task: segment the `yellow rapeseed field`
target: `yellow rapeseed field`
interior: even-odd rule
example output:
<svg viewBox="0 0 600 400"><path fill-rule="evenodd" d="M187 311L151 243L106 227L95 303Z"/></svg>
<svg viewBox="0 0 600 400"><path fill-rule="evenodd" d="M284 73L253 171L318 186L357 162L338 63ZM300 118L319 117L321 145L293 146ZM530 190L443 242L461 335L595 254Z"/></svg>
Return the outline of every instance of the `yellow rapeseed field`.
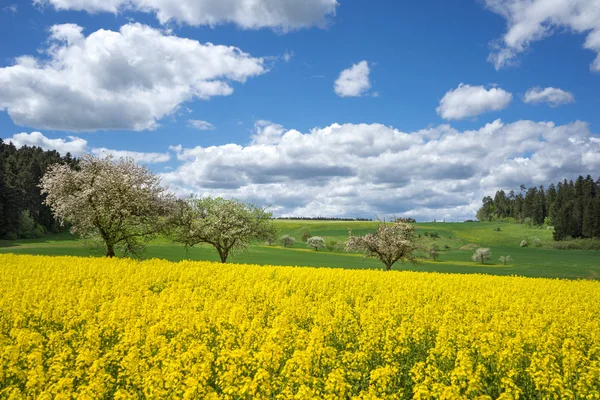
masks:
<svg viewBox="0 0 600 400"><path fill-rule="evenodd" d="M600 282L461 275L219 264L207 262L136 261L125 259L110 259L0 255L0 398L79 399L103 398L310 399L368 399L385 398L504 399L529 398L552 399L600 399Z"/></svg>

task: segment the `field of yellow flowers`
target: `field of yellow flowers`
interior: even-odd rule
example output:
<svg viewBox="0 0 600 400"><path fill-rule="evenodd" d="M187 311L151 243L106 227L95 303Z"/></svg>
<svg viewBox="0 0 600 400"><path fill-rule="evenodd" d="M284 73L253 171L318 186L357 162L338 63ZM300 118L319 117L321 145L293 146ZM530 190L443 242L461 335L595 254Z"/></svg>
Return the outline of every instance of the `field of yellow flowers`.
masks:
<svg viewBox="0 0 600 400"><path fill-rule="evenodd" d="M312 399L442 398L449 399L542 398L553 399L600 399L600 282L461 275L215 264L207 262L136 261L125 259L109 259L0 255L0 398L79 399L105 398Z"/></svg>

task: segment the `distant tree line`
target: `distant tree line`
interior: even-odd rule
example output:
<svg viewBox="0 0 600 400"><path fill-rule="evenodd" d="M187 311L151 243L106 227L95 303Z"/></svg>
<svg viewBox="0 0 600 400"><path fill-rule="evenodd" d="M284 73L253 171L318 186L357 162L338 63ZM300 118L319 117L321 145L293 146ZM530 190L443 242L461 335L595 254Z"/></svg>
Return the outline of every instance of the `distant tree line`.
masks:
<svg viewBox="0 0 600 400"><path fill-rule="evenodd" d="M277 217L273 219L286 220L305 220L328 221L373 221L373 219L367 218L350 218L328 217Z"/></svg>
<svg viewBox="0 0 600 400"><path fill-rule="evenodd" d="M63 229L54 217L49 207L43 204L44 197L39 186L40 180L46 172L49 166L58 163L76 167L78 161L69 154L63 157L57 151L45 151L38 147L24 146L18 149L11 143L5 143L0 138L0 239L11 239L40 237L47 232L58 232Z"/></svg>
<svg viewBox="0 0 600 400"><path fill-rule="evenodd" d="M543 186L526 189L522 184L520 193L516 194L512 190L507 193L502 190L497 191L494 197L486 196L483 200L483 205L477 213L477 218L481 221L491 221L495 219L513 218L518 222L533 225L541 225L545 224L554 226L554 240L562 240L568 238L600 238L600 179L594 181L590 175L586 177L580 176L574 181L565 180L555 185L551 184L546 190Z"/></svg>

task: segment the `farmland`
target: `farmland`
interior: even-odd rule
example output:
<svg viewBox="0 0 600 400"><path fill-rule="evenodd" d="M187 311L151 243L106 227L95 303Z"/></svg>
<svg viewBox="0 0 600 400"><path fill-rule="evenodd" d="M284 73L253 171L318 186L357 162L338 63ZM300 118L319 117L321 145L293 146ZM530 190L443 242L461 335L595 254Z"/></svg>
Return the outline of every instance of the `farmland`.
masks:
<svg viewBox="0 0 600 400"><path fill-rule="evenodd" d="M600 284L596 282L437 274L241 265L186 261L178 263L157 260L139 261L124 259L0 255L0 372L0 398L227 398L412 398L598 398L600 383L600 313Z"/></svg>
<svg viewBox="0 0 600 400"><path fill-rule="evenodd" d="M393 268L401 270L454 273L483 273L497 275L517 275L531 277L582 279L600 279L600 255L599 251L573 250L557 250L552 247L552 231L518 224L500 223L418 223L417 228L425 247L436 245L440 248L440 258L435 262L424 255L419 265L398 264ZM382 267L378 261L364 258L359 254L351 254L338 250L331 252L324 249L317 252L308 248L301 240L302 232L309 231L312 235L343 241L347 239L349 228L356 234L364 234L375 229L375 222L315 221L296 221L276 220L279 235L288 234L296 238L296 244L290 248L284 248L276 242L271 246L261 243L251 246L249 250L233 256L230 262L239 263L308 266L354 269L378 269ZM83 246L81 242L69 235L53 235L42 239L0 242L0 253L52 255L102 256L102 252ZM145 258L158 258L174 261L185 259L217 261L219 256L211 247L199 246L186 251L182 246L174 244L165 238L158 238L151 243L145 254ZM484 265L471 262L471 255L476 247L490 247L492 252L492 260ZM540 238L540 248L532 244L524 249L518 245L525 238ZM514 261L505 266L497 259L502 255L510 255ZM433 239L424 233L436 232L440 238Z"/></svg>

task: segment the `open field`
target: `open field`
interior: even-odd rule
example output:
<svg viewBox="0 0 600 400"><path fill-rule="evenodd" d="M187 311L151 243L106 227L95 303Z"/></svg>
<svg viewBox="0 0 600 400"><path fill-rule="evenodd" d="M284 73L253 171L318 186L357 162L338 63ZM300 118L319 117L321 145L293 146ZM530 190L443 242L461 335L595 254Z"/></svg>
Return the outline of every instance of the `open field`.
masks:
<svg viewBox="0 0 600 400"><path fill-rule="evenodd" d="M546 229L530 228L523 225L503 223L418 223L417 230L427 247L435 243L441 250L441 255L437 262L425 258L419 266L398 264L393 268L414 271L430 271L460 273L482 273L498 275L516 275L532 277L600 279L600 251L558 250L550 248L552 233ZM375 222L317 221L298 221L276 220L280 235L289 234L297 239L295 246L286 249L278 245L269 246L264 244L252 246L248 251L232 257L230 261L236 263L267 264L327 267L354 269L381 269L381 264L375 260L365 259L359 254L350 254L339 251L330 253L325 249L317 252L308 248L300 239L303 232L308 229L311 234L329 239L347 240L349 228L356 234L364 234L374 229ZM53 255L102 256L100 252L83 247L80 241L66 234L35 240L24 240L12 242L0 242L0 253ZM174 261L186 259L217 261L219 256L211 247L201 246L190 250L187 254L183 247L172 243L166 239L161 238L152 242L145 254L145 258L158 258ZM489 247L492 251L492 260L484 266L471 261L472 250L478 247ZM542 247L531 246L526 248L518 247L521 240L536 237L540 239ZM505 267L497 260L501 255L510 255L514 261ZM434 239L424 236L425 232L437 232L441 237ZM501 231L494 231L499 226Z"/></svg>
<svg viewBox="0 0 600 400"><path fill-rule="evenodd" d="M210 399L323 398L391 399L594 398L600 397L600 282L505 277L260 266L195 262L140 261L121 259L0 255L0 398L206 398Z"/></svg>

